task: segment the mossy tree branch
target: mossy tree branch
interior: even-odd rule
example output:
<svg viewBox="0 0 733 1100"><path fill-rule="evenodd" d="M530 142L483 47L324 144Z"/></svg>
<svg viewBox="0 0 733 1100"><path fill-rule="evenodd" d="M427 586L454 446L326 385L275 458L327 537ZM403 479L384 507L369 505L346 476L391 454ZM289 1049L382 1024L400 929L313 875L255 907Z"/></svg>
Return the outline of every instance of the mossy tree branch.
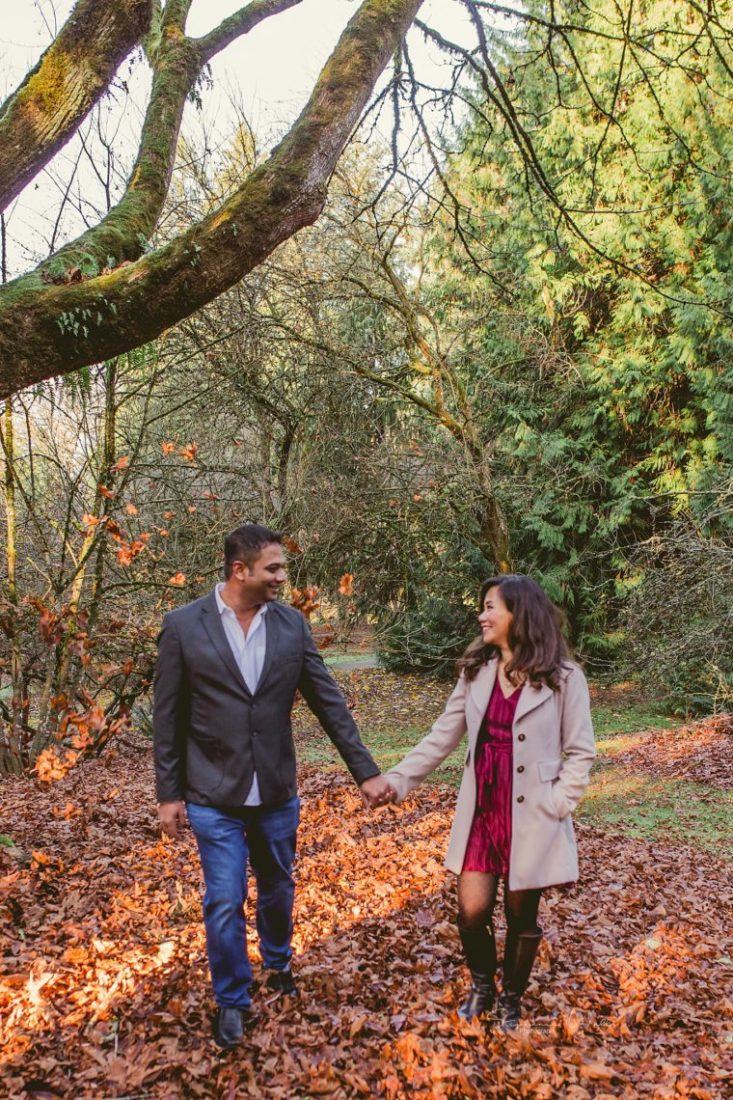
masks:
<svg viewBox="0 0 733 1100"><path fill-rule="evenodd" d="M149 30L154 0L78 0L62 30L34 68L0 108L0 209L4 209L51 159L75 131L109 84L123 59Z"/></svg>
<svg viewBox="0 0 733 1100"><path fill-rule="evenodd" d="M157 33L146 46L153 70L152 88L142 131L138 155L123 196L101 221L75 240L68 243L40 265L35 273L54 279L63 277L64 272L77 268L87 276L99 274L103 269L139 259L155 229L166 199L172 173L184 107L204 66L216 52L251 30L264 19L302 0L255 0L202 39L193 40L185 36L185 23L193 0L168 0Z"/></svg>
<svg viewBox="0 0 733 1100"><path fill-rule="evenodd" d="M168 192L185 103L202 67L195 44L183 34L183 25L192 0L179 0L176 5L168 5L152 55L153 67L152 88L141 135L138 154L123 196L101 221L75 240L66 244L37 268L34 274L53 278L62 277L64 272L77 267L86 275L96 275L106 267L138 259L155 229Z"/></svg>
<svg viewBox="0 0 733 1100"><path fill-rule="evenodd" d="M49 377L102 361L149 341L220 294L256 267L277 245L317 218L322 209L331 173L379 77L423 0L363 0L319 77L310 100L284 140L219 209L168 244L123 267L82 281L55 285L43 280L39 270L14 281L0 291L0 396ZM198 47L179 30L164 24L157 52L178 56ZM85 234L85 244L96 249L110 223ZM279 5L256 3L251 5L262 19ZM114 212L120 230L120 208L136 185L134 172L128 193ZM160 89L174 99L175 76ZM155 172L151 154L143 166ZM140 215L138 209L128 217L132 226ZM152 218L154 199L145 217ZM151 182L147 197L156 189Z"/></svg>

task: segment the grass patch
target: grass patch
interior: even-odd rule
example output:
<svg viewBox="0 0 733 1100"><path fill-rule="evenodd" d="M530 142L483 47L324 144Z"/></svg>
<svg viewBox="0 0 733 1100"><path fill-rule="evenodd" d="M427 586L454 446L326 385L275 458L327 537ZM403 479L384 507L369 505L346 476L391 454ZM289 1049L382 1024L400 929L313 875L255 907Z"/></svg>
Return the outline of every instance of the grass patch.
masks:
<svg viewBox="0 0 733 1100"><path fill-rule="evenodd" d="M672 728L680 724L679 718L670 715L663 702L656 704L651 702L618 705L599 704L592 707L593 720L596 737L599 742L653 728Z"/></svg>
<svg viewBox="0 0 733 1100"><path fill-rule="evenodd" d="M733 859L733 792L686 780L656 779L643 775L632 774L621 768L611 766L594 773L589 788L577 813L578 818L597 825L608 824L633 836L668 842L672 840L702 848L723 858Z"/></svg>
<svg viewBox="0 0 733 1100"><path fill-rule="evenodd" d="M596 704L592 709L597 752L599 759L598 763L604 766L608 764L615 753L630 749L643 740L646 731L653 729L671 729L679 725L679 719L667 714L662 704L656 704L648 702L638 702L623 706L616 704Z"/></svg>
<svg viewBox="0 0 733 1100"><path fill-rule="evenodd" d="M377 657L376 653L354 651L341 653L335 652L328 652L324 655L324 661L328 667L334 670L348 670L356 668L371 668L377 666Z"/></svg>
<svg viewBox="0 0 733 1100"><path fill-rule="evenodd" d="M405 754L420 741L427 731L423 728L413 727L390 730L372 730L367 727L362 727L361 732L362 738L382 771L386 771L398 764ZM298 743L298 758L302 763L327 767L343 766L339 754L325 734L321 738L310 736ZM427 782L451 782L458 777L464 764L466 749L466 744L464 740L429 778Z"/></svg>

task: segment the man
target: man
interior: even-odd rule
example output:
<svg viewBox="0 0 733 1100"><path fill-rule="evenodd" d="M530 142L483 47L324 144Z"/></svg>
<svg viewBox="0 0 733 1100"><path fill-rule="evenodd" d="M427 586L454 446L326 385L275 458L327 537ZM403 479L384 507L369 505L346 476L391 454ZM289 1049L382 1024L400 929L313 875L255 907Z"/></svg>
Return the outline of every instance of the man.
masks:
<svg viewBox="0 0 733 1100"><path fill-rule="evenodd" d="M280 534L258 524L245 524L225 538L225 580L208 595L166 615L160 637L154 694L154 753L159 817L164 834L177 839L187 816L196 838L205 881L204 916L210 970L217 1009L215 1040L225 1048L236 1046L252 1018L250 1002L251 969L247 954L244 912L248 860L257 882L256 924L269 988L279 994L296 993L290 966L294 884L292 875L299 811L291 714L295 693L299 690L340 753L369 806L390 802L392 792L361 740L342 694L323 663L302 613L276 600L287 575Z"/></svg>

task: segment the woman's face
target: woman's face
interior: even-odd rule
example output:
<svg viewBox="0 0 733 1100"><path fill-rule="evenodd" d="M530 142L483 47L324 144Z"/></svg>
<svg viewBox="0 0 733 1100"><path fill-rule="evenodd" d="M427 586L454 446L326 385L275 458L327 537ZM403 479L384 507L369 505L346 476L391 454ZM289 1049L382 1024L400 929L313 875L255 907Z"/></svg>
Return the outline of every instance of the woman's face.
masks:
<svg viewBox="0 0 733 1100"><path fill-rule="evenodd" d="M501 595L500 586L494 586L487 591L482 612L478 616L484 643L505 649L509 647L509 631L513 616L508 610Z"/></svg>

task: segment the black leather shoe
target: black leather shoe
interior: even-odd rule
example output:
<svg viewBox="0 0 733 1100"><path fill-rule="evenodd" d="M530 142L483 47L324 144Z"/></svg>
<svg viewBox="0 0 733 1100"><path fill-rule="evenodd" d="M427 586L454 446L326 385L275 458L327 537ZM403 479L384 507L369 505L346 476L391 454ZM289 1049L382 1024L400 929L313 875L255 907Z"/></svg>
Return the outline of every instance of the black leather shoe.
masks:
<svg viewBox="0 0 733 1100"><path fill-rule="evenodd" d="M516 1030L519 1024L521 1017L521 1000L520 995L511 992L501 993L499 1000L499 1018L501 1030L505 1032L510 1032Z"/></svg>
<svg viewBox="0 0 733 1100"><path fill-rule="evenodd" d="M280 996L299 996L291 968L280 971L273 970L268 973L265 984L268 989Z"/></svg>
<svg viewBox="0 0 733 1100"><path fill-rule="evenodd" d="M254 1024L255 1019L249 1008L228 1007L223 1006L218 1009L215 1024L215 1040L219 1046L225 1049L231 1049L237 1046L242 1040L245 1030Z"/></svg>
<svg viewBox="0 0 733 1100"><path fill-rule="evenodd" d="M491 1012L494 1006L495 995L493 987L483 984L473 983L466 998L458 1009L458 1016L466 1020L473 1020L487 1013Z"/></svg>

